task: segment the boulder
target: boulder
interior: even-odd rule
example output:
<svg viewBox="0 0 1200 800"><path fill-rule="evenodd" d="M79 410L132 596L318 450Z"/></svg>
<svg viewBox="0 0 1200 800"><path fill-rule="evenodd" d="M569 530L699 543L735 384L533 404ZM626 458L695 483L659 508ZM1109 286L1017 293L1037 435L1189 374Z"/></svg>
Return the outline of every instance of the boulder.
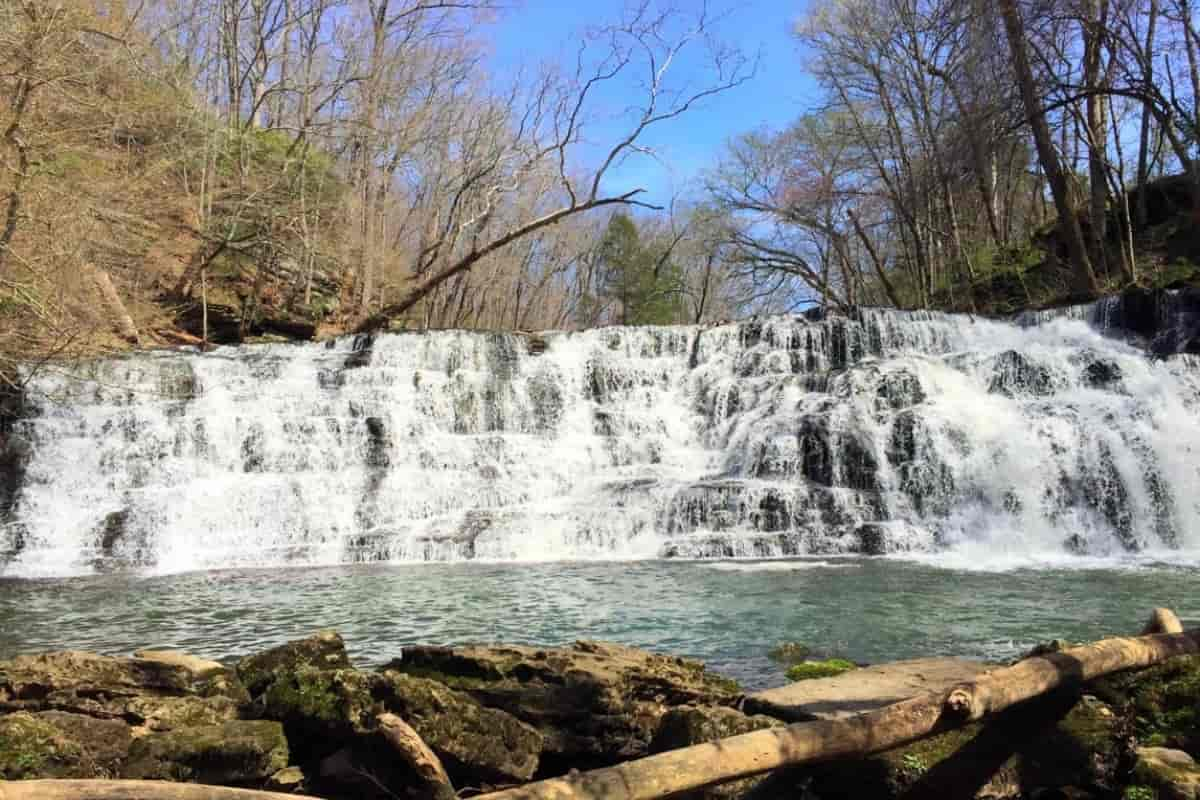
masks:
<svg viewBox="0 0 1200 800"><path fill-rule="evenodd" d="M257 696L273 681L277 673L303 666L324 670L337 670L351 667L342 638L335 631L321 631L307 638L289 642L261 653L245 657L239 661L236 668L237 674L252 696Z"/></svg>
<svg viewBox="0 0 1200 800"><path fill-rule="evenodd" d="M247 700L245 691L231 674L226 672L205 677L180 664L151 659L108 657L85 652L66 651L34 656L20 656L0 664L0 710L61 711L103 719L118 719L136 725L146 725L154 729L168 729L179 725L208 724L235 718L239 707Z"/></svg>
<svg viewBox="0 0 1200 800"><path fill-rule="evenodd" d="M720 706L700 706L688 705L670 709L663 715L658 729L649 747L650 753L658 753L772 727L781 727L785 724L767 716L749 716L731 708ZM758 776L731 782L689 794L685 796L694 800L722 800L743 797L752 789L762 784L768 776Z"/></svg>
<svg viewBox="0 0 1200 800"><path fill-rule="evenodd" d="M103 766L90 757L84 746L52 721L25 711L0 717L0 781L18 781L27 778L78 778L103 777L106 773Z"/></svg>
<svg viewBox="0 0 1200 800"><path fill-rule="evenodd" d="M1012 708L983 724L977 723L859 760L833 763L812 769L812 792L822 800L848 800L852 798L985 798L989 799L1052 796L1114 797L1123 749L1123 724L1108 706L1092 697L1077 698L1065 692Z"/></svg>
<svg viewBox="0 0 1200 800"><path fill-rule="evenodd" d="M271 775L265 785L265 790L286 793L299 793L303 791L306 783L306 777L302 769L296 766L288 766Z"/></svg>
<svg viewBox="0 0 1200 800"><path fill-rule="evenodd" d="M239 715L239 703L225 696L205 697L192 696L168 697L136 696L128 700L124 705L126 718L152 731L165 731L179 728L214 725L238 719Z"/></svg>
<svg viewBox="0 0 1200 800"><path fill-rule="evenodd" d="M797 681L784 686L747 695L742 708L749 713L764 714L788 721L843 718L901 701L924 693L949 690L954 685L972 680L990 667L984 662L953 658L927 658L894 662L858 669L838 676Z"/></svg>
<svg viewBox="0 0 1200 800"><path fill-rule="evenodd" d="M601 766L645 755L663 714L671 707L685 704L730 705L739 697L737 683L706 671L701 662L659 655L616 644L581 641L563 649L510 646L418 647L405 648L403 658L388 665L385 670L429 678L467 693L484 706L501 709L540 731L545 740L542 758L542 773Z"/></svg>
<svg viewBox="0 0 1200 800"><path fill-rule="evenodd" d="M331 670L303 665L289 670L279 670L258 700L256 709L263 717L284 723L288 730L305 739L314 737L331 741L369 732L373 729L373 718L377 704L373 693L382 682L380 676L352 669Z"/></svg>
<svg viewBox="0 0 1200 800"><path fill-rule="evenodd" d="M1114 361L1106 359L1096 359L1085 366L1082 372L1082 378L1083 384L1089 387L1099 389L1108 389L1118 385L1122 379L1123 374L1119 364Z"/></svg>
<svg viewBox="0 0 1200 800"><path fill-rule="evenodd" d="M1137 748L1136 754L1137 758L1132 777L1135 785L1148 787L1153 790L1158 800L1197 800L1200 796L1200 768L1189 754L1178 750L1155 747Z"/></svg>
<svg viewBox="0 0 1200 800"><path fill-rule="evenodd" d="M1131 721L1139 745L1177 749L1200 756L1200 656L1183 656L1143 670L1115 675L1101 680L1095 688L1097 694L1114 706Z"/></svg>
<svg viewBox="0 0 1200 800"><path fill-rule="evenodd" d="M281 724L270 721L233 721L220 725L178 729L169 732L148 734L133 741L128 759L122 770L122 777L134 779L189 781L210 784L257 784L265 781L288 765L289 759L288 745Z"/></svg>
<svg viewBox="0 0 1200 800"><path fill-rule="evenodd" d="M34 715L40 720L47 722L56 727L69 739L83 749L84 761L94 766L102 775L112 775L117 773L120 763L126 758L133 739L131 729L121 721L105 720L59 711L46 711Z"/></svg>
<svg viewBox="0 0 1200 800"><path fill-rule="evenodd" d="M1049 368L1014 350L1009 350L1001 353L993 359L992 374L988 389L990 393L1014 397L1023 395L1046 396L1055 393L1055 377Z"/></svg>
<svg viewBox="0 0 1200 800"><path fill-rule="evenodd" d="M226 673L228 669L218 662L204 659L176 650L140 650L134 652L134 657L142 660L181 667L192 675L193 679L207 679Z"/></svg>
<svg viewBox="0 0 1200 800"><path fill-rule="evenodd" d="M385 706L401 717L442 760L455 785L477 786L483 783L512 783L528 781L536 772L544 737L535 729L503 711L482 706L467 693L455 690L435 681L389 670L382 674L386 682Z"/></svg>

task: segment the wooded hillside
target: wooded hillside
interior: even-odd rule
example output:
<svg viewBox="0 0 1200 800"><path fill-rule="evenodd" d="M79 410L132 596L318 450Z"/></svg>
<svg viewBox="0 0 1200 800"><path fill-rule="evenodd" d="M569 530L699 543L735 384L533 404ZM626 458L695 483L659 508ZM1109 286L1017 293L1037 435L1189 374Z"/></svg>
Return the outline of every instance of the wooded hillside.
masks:
<svg viewBox="0 0 1200 800"><path fill-rule="evenodd" d="M1200 45L1190 0L1004 0L816 0L791 26L820 95L784 131L756 130L735 139L698 185L666 202L616 178L625 159L649 157L647 131L685 130L713 97L754 81L781 81L716 34L721 14L697 2L668 7L646 2L603 10L566 63L499 72L490 62L487 36L497 15L525 13L487 0L14 0L0 5L0 348L6 361L184 342L233 341L270 333L293 338L382 327L565 328L614 323L701 322L819 302L838 308L874 304L997 312L1088 297L1134 283L1158 285L1196 280ZM613 86L637 96L613 135Z"/></svg>

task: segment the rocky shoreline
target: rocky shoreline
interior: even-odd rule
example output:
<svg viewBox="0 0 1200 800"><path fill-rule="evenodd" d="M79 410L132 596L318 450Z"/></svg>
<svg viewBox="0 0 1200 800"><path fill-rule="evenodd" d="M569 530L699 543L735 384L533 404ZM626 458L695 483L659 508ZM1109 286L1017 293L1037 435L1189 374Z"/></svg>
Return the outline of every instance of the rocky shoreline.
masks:
<svg viewBox="0 0 1200 800"><path fill-rule="evenodd" d="M444 797L425 775L400 759L378 721L389 714L404 721L440 760L460 797L782 724L796 717L743 694L735 682L710 672L699 662L601 642L577 642L566 647L486 646L404 648L403 657L375 669L355 669L338 634L326 631L225 665L173 651L140 651L130 658L75 652L22 656L0 663L0 781L46 778L122 778L182 781L299 793L328 798ZM877 756L748 779L696 794L712 798L986 797L991 798L1196 798L1200 775L1190 758L1200 754L1200 657L1186 657L1140 672L1122 675L1006 713L994 721L949 732Z"/></svg>

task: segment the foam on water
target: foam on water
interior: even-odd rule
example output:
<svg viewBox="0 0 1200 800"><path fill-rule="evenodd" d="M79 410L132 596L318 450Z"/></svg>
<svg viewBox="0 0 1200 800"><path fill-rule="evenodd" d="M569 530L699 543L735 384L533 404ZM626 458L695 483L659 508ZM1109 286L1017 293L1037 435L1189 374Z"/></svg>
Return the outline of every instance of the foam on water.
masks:
<svg viewBox="0 0 1200 800"><path fill-rule="evenodd" d="M730 572L789 572L813 569L849 569L858 568L859 564L851 562L838 562L823 560L796 560L789 559L783 560L748 562L738 562L722 561L705 564L706 568Z"/></svg>
<svg viewBox="0 0 1200 800"><path fill-rule="evenodd" d="M965 566L1152 553L1187 559L1200 552L1200 361L1187 355L1156 362L1087 324L1088 314L1061 314L1009 324L935 313L864 310L851 319L784 317L711 327L614 328L546 336L452 332L347 338L323 344L246 346L207 353L159 352L91 362L33 377L27 401L32 411L13 431L24 471L0 535L0 574L38 578L132 565L155 572L375 561L522 561L675 558L773 558L835 553L956 554Z"/></svg>

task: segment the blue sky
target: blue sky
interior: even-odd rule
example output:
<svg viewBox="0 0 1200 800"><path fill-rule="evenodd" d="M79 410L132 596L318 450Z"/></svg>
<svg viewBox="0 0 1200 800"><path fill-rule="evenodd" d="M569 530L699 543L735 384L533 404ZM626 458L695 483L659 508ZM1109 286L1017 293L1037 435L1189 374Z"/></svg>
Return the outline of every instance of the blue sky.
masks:
<svg viewBox="0 0 1200 800"><path fill-rule="evenodd" d="M648 189L648 200L666 205L674 192L684 193L704 169L715 163L728 139L746 131L762 127L777 128L787 124L811 103L814 86L804 73L802 57L789 30L804 9L801 0L734 0L723 5L714 0L709 8L729 12L721 21L718 37L760 57L757 74L749 82L709 100L680 119L666 123L647 139L665 164L648 157L635 157L611 174L610 189L641 187ZM624 0L591 0L587 3L556 0L517 0L486 33L494 50L492 64L498 78L522 65L573 59L580 32L588 26L617 21L621 15ZM622 86L598 99L603 113L614 115L639 97L634 87ZM694 57L681 60L674 72L676 80L703 81L701 51L696 49ZM611 140L623 127L616 118L593 125L589 139L598 142ZM676 0L677 9L698 8L697 0ZM597 147L579 154L584 158L594 158Z"/></svg>

